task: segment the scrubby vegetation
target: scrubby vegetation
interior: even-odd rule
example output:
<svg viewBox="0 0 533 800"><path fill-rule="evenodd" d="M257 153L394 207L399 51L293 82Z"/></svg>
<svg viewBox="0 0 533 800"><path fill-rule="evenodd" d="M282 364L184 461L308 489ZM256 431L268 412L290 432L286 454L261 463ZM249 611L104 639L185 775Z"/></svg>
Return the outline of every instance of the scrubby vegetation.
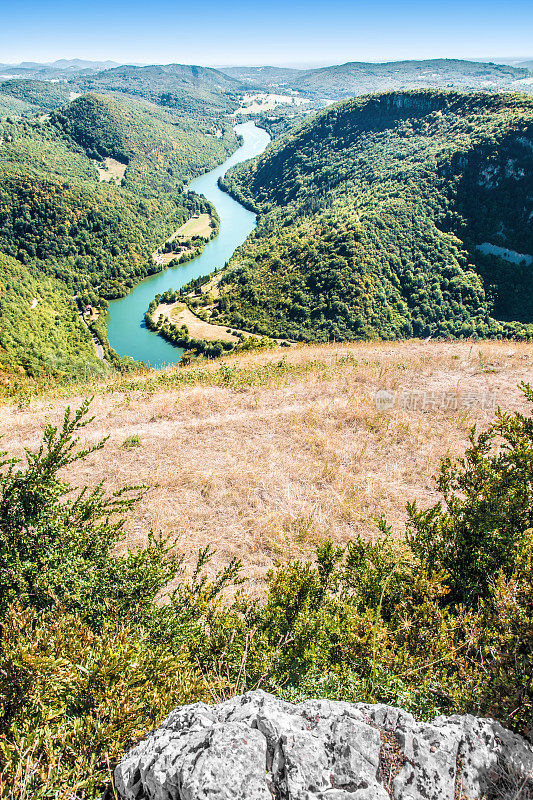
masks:
<svg viewBox="0 0 533 800"><path fill-rule="evenodd" d="M99 797L120 754L177 704L225 697L257 685L292 700L313 696L395 703L425 718L441 711L490 715L521 733L530 734L532 713L533 539L531 481L533 466L533 424L530 415L498 412L492 425L480 435L472 431L470 448L459 463L444 462L436 479L443 500L428 511L410 507L406 541L392 540L386 520L379 520L377 537L355 540L342 550L325 541L317 548L316 563L290 562L271 571L266 597L253 600L242 589L231 601L221 599L224 587L241 582L236 561L209 580L205 572L210 553L202 551L191 574L167 542L150 533L146 548L128 553L121 547L123 517L147 488L130 486L107 498L102 487L74 492L64 479L65 468L94 451L79 440L87 421L87 402L75 413L67 412L62 429L47 427L41 448L28 454L24 467L4 459L0 488L0 791L3 798ZM533 403L533 390L524 385L525 396Z"/></svg>
<svg viewBox="0 0 533 800"><path fill-rule="evenodd" d="M238 200L262 213L259 227L233 258L220 284L222 320L227 324L277 336L321 341L420 336L531 336L531 327L496 320L533 321L533 299L529 280L524 282L524 266L481 254L475 247L486 240L527 254L532 252L533 101L519 96L420 91L392 93L351 100L328 109L273 144L260 158L230 170L223 183Z"/></svg>

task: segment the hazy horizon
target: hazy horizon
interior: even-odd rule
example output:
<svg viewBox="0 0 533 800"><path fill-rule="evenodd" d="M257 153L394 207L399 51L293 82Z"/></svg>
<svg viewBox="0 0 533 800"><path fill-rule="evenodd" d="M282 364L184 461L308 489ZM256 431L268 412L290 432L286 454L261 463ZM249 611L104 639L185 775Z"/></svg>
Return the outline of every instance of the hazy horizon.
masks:
<svg viewBox="0 0 533 800"><path fill-rule="evenodd" d="M41 66L51 66L59 62L67 62L78 61L94 63L112 63L117 66L140 66L138 67L157 65L163 66L175 64L203 66L209 68L221 70L237 67L248 68L263 67L269 67L304 70L317 69L349 63L371 63L375 64L392 63L400 63L404 61L443 60L457 60L470 61L476 63L494 63L511 65L511 62L518 65L523 61L533 61L533 55L507 56L464 57L434 55L425 59L420 58L370 59L351 59L338 61L282 62L263 61L255 62L230 62L219 64L206 63L202 64L198 61L149 61L145 62L121 61L111 57L107 58L97 58L59 55L58 57L42 61L32 58L25 58L17 62L0 60L0 64L14 68L26 64L35 64Z"/></svg>
<svg viewBox="0 0 533 800"><path fill-rule="evenodd" d="M390 0L382 0L373 5L337 0L324 4L297 0L289 5L278 0L259 6L238 0L230 7L207 0L199 14L190 4L173 4L166 0L146 4L138 1L107 3L96 0L88 7L74 6L64 0L53 0L48 4L29 0L24 4L5 7L0 34L0 63L14 64L26 61L51 62L63 58L143 64L183 63L187 64L236 66L312 64L318 66L356 61L376 62L436 58L455 58L473 60L531 58L533 26L533 4L528 0L510 0L505 4L491 0L457 0L426 2L411 0L401 4Z"/></svg>

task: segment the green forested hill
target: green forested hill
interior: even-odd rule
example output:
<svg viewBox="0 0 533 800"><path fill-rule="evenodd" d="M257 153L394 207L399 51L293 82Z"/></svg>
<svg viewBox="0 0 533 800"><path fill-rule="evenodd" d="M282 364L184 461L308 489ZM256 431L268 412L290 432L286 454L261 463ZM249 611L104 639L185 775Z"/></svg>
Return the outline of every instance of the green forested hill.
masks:
<svg viewBox="0 0 533 800"><path fill-rule="evenodd" d="M65 83L25 79L21 78L0 82L0 102L8 97L26 104L31 108L37 111L47 111L59 108L69 101L71 94L71 90Z"/></svg>
<svg viewBox="0 0 533 800"><path fill-rule="evenodd" d="M133 66L122 66L106 70L97 74L75 79L77 84L84 91L113 91L144 98L159 104L196 117L210 117L233 111L238 105L235 97L244 89L241 82L217 70L193 65L171 64L167 65Z"/></svg>
<svg viewBox="0 0 533 800"><path fill-rule="evenodd" d="M220 310L226 323L265 333L315 339L447 335L493 335L504 329L490 317L493 303L495 317L533 322L533 294L527 266L480 253L475 247L485 241L524 254L533 254L533 100L518 96L419 91L408 93L391 93L350 100L328 109L270 147L259 159L232 169L226 180L227 189L262 214L258 229L233 258L221 282Z"/></svg>
<svg viewBox="0 0 533 800"><path fill-rule="evenodd" d="M62 378L76 375L89 377L105 372L106 368L97 357L92 339L86 328L81 325L76 304L63 285L58 281L33 271L13 258L0 253L0 372L23 372L32 377L51 375Z"/></svg>
<svg viewBox="0 0 533 800"><path fill-rule="evenodd" d="M377 64L352 62L308 71L294 79L291 84L293 88L310 95L316 95L335 100L377 91L408 90L430 87L437 88L472 89L494 91L515 87L515 82L524 80L529 74L527 69L492 63L485 63L451 59L435 59L422 61L389 62Z"/></svg>
<svg viewBox="0 0 533 800"><path fill-rule="evenodd" d="M426 88L451 88L469 90L499 91L505 89L528 91L530 87L524 82L529 74L526 64L517 66L452 59L416 60L379 63L353 62L306 70L291 70L269 67L236 67L223 70L229 75L239 80L254 82L273 91L280 90L295 90L309 97L331 101L372 92Z"/></svg>
<svg viewBox="0 0 533 800"><path fill-rule="evenodd" d="M63 131L93 158L112 157L128 165L124 178L124 185L133 191L158 194L182 188L185 183L224 160L237 146L236 134L229 122L220 120L210 121L195 119L166 110L141 99L130 99L117 95L98 95L89 93L74 100L67 106L52 115L51 122ZM215 135L217 128L223 135L219 138Z"/></svg>
<svg viewBox="0 0 533 800"><path fill-rule="evenodd" d="M105 308L106 300L123 295L144 276L160 268L154 264L150 253L197 210L206 210L206 201L183 192L183 185L189 178L218 164L237 146L237 138L230 127L217 139L214 128L172 115L145 102L92 96L78 99L48 119L37 117L0 122L0 253L11 258L4 262L7 275L10 266L25 267L23 283L46 280L57 294L55 331L63 331L64 336L42 337L40 354L38 339L25 334L25 317L3 312L4 323L16 344L9 348L9 364L17 354L24 366L24 341L28 341L27 355L37 372L53 362L48 350L55 349L57 359L81 366L83 351L94 361L94 349L87 332L77 318L70 322L75 294L81 303ZM122 181L100 182L97 167L107 155L127 165ZM15 309L17 282L8 282L3 300ZM37 320L43 307L39 303L30 319ZM76 335L67 334L66 323L77 331Z"/></svg>

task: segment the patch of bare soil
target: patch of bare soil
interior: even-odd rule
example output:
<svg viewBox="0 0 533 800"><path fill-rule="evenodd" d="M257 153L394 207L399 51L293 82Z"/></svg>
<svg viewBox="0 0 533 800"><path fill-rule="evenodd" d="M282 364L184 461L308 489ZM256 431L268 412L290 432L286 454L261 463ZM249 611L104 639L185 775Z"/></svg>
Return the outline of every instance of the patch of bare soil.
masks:
<svg viewBox="0 0 533 800"><path fill-rule="evenodd" d="M127 165L109 157L102 162L94 161L93 162L98 172L100 182L109 182L113 181L120 182L124 176L127 166Z"/></svg>
<svg viewBox="0 0 533 800"><path fill-rule="evenodd" d="M178 326L187 325L190 337L198 339L202 339L206 341L226 341L235 343L239 341L238 337L228 332L227 327L206 322L202 320L193 313L185 303L178 302L171 304L159 304L152 315L154 322L158 320L161 313L167 319Z"/></svg>

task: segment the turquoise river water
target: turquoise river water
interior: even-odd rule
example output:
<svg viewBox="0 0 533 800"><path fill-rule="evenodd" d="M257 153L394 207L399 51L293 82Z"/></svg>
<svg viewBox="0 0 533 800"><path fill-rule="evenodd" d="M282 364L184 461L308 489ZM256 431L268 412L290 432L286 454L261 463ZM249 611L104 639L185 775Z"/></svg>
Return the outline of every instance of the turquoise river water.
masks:
<svg viewBox="0 0 533 800"><path fill-rule="evenodd" d="M107 328L110 346L123 356L129 356L153 367L162 367L179 361L182 351L147 329L144 323L144 316L149 304L156 294L162 293L169 288L178 289L193 279L207 274L223 266L229 260L235 249L243 243L256 225L256 216L218 188L217 180L232 166L256 156L264 151L270 140L268 133L250 121L236 126L236 132L243 137L243 145L219 167L192 181L188 188L204 196L215 206L220 218L220 230L218 236L207 244L202 254L194 260L183 265L167 269L145 279L130 292L126 297L110 302L107 318Z"/></svg>

